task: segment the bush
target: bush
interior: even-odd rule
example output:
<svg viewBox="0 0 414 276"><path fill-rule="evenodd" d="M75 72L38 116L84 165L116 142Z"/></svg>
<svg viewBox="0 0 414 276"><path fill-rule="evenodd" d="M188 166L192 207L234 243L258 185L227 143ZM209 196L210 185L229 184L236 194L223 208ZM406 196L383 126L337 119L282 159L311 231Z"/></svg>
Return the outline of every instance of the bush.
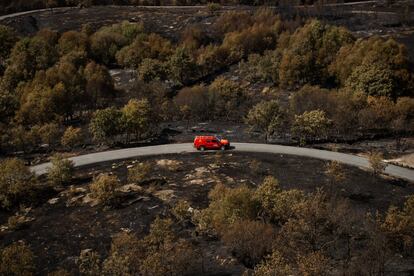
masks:
<svg viewBox="0 0 414 276"><path fill-rule="evenodd" d="M325 112L320 110L313 110L311 111L306 111L301 115L295 115L293 126L292 130L295 135L300 138L300 142L302 145L306 143L306 141L317 138L326 138L327 134L332 121L327 117Z"/></svg>
<svg viewBox="0 0 414 276"><path fill-rule="evenodd" d="M18 201L24 197L27 199L28 195L32 192L35 187L37 181L34 175L27 166L26 167L23 161L16 159L6 159L0 162L0 204L2 208L9 208L15 205Z"/></svg>
<svg viewBox="0 0 414 276"><path fill-rule="evenodd" d="M123 128L122 115L121 111L113 107L104 109L98 110L94 113L90 122L89 130L92 134L94 139L97 141L109 143L115 137L123 132Z"/></svg>
<svg viewBox="0 0 414 276"><path fill-rule="evenodd" d="M104 205L108 205L112 204L117 197L118 193L117 193L116 189L119 185L119 181L117 177L115 176L110 175L106 174L102 174L95 178L90 187L92 197L96 198L100 203Z"/></svg>
<svg viewBox="0 0 414 276"><path fill-rule="evenodd" d="M387 212L384 220L381 225L382 230L383 229L392 245L401 252L403 252L409 256L412 251L414 247L414 195L410 195L407 199L402 209L398 209L397 207L393 206L390 207Z"/></svg>
<svg viewBox="0 0 414 276"><path fill-rule="evenodd" d="M123 232L116 235L112 240L110 254L108 258L104 261L103 266L103 270L104 274L109 275L135 275L139 273L140 267L142 260L145 256L145 251L144 244L137 239L135 235L128 233Z"/></svg>
<svg viewBox="0 0 414 276"><path fill-rule="evenodd" d="M283 191L280 189L278 181L272 176L269 176L264 179L263 183L259 186L255 192L255 196L260 203L264 211L264 215L271 221L275 223L283 224L295 215L295 206L305 199L303 192L295 189Z"/></svg>
<svg viewBox="0 0 414 276"><path fill-rule="evenodd" d="M97 252L87 249L86 250L82 250L78 259L77 262L79 268L79 272L83 275L94 276L101 275L101 262L99 254Z"/></svg>
<svg viewBox="0 0 414 276"><path fill-rule="evenodd" d="M263 258L271 252L273 242L275 234L275 232L270 225L255 221L243 220L230 225L228 228L223 229L222 234L222 241L229 247L233 254L241 262L249 268L253 267L263 260Z"/></svg>
<svg viewBox="0 0 414 276"><path fill-rule="evenodd" d="M383 160L383 156L382 153L378 152L371 152L368 159L369 162L374 174L381 174L385 169L387 165Z"/></svg>
<svg viewBox="0 0 414 276"><path fill-rule="evenodd" d="M291 266L279 251L275 251L258 265L256 266L254 271L254 275L259 276L284 275L293 275L293 270Z"/></svg>
<svg viewBox="0 0 414 276"><path fill-rule="evenodd" d="M82 138L81 129L79 128L75 128L71 126L69 126L65 131L61 139L61 144L66 147L73 148L77 146L82 142Z"/></svg>
<svg viewBox="0 0 414 276"><path fill-rule="evenodd" d="M241 186L233 189L227 188L222 184L218 184L209 192L210 203L208 208L201 211L201 213L197 219L198 227L202 230L210 228L219 233L231 224L241 220L255 220L258 214L260 205L258 201L254 198L252 190L245 186Z"/></svg>
<svg viewBox="0 0 414 276"><path fill-rule="evenodd" d="M71 182L74 171L74 165L73 161L66 159L61 155L60 154L56 154L51 158L52 167L48 168L48 179L52 185L57 186L62 186L70 183L70 180Z"/></svg>
<svg viewBox="0 0 414 276"><path fill-rule="evenodd" d="M187 201L181 200L177 202L171 210L174 216L178 221L182 222L191 218L191 214L189 211L190 207L191 207Z"/></svg>
<svg viewBox="0 0 414 276"><path fill-rule="evenodd" d="M207 4L207 7L210 12L213 13L221 9L221 5L217 3L213 3L211 2Z"/></svg>
<svg viewBox="0 0 414 276"><path fill-rule="evenodd" d="M313 276L320 276L329 275L328 271L329 267L329 262L328 258L324 256L321 252L317 251L304 256L299 256L298 259L298 263L299 271L300 271L302 275Z"/></svg>
<svg viewBox="0 0 414 276"><path fill-rule="evenodd" d="M32 275L35 271L34 256L28 245L22 241L18 241L2 249L0 255L0 275L18 275L27 276Z"/></svg>
<svg viewBox="0 0 414 276"><path fill-rule="evenodd" d="M146 180L151 176L152 170L152 166L150 162L142 162L129 169L128 170L128 182L131 183L140 183Z"/></svg>

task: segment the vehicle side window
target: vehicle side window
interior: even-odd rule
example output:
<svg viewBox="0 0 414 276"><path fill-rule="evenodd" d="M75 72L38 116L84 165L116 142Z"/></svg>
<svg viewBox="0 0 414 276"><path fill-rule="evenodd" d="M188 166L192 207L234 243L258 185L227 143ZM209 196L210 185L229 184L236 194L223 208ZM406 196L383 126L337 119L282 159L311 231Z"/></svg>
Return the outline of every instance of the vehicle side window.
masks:
<svg viewBox="0 0 414 276"><path fill-rule="evenodd" d="M213 143L217 143L219 141L215 140L212 140Z"/></svg>

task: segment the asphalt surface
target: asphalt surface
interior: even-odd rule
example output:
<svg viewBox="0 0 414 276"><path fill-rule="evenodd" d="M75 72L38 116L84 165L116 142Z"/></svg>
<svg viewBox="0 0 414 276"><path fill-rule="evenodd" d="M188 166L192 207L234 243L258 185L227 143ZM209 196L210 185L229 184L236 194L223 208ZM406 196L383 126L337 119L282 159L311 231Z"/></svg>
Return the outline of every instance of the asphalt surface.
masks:
<svg viewBox="0 0 414 276"><path fill-rule="evenodd" d="M306 148L266 144L244 143L232 143L233 148L229 151L244 152L267 153L286 155L294 155L319 159L328 160L334 160L348 165L370 169L369 161L365 158L349 154ZM132 158L137 157L144 156L168 154L189 153L197 153L197 150L193 148L193 143L186 143L182 144L170 144L154 146L130 148L94 153L68 158L73 161L76 167L78 167L100 163ZM414 182L414 170L389 164L385 169L385 173L391 176L408 180ZM47 169L51 167L51 163L44 163L31 167L31 171L39 175L47 173Z"/></svg>

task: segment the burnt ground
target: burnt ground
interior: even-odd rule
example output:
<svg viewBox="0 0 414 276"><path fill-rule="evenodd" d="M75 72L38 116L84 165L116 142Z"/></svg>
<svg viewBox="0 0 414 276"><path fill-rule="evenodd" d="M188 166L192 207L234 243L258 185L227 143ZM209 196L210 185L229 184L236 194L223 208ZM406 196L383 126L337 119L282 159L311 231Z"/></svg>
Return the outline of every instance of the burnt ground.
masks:
<svg viewBox="0 0 414 276"><path fill-rule="evenodd" d="M319 187L328 187L328 182L324 172L325 161L301 157L263 154L233 153L229 151L223 154L214 152L148 157L114 163L105 163L89 168L82 168L77 171L72 187L66 187L47 198L38 206L28 210L26 217L33 219L17 230L6 229L7 219L12 213L0 213L0 222L3 226L0 233L0 246L22 239L29 243L35 255L38 273L43 275L59 267L76 273L76 259L81 250L89 248L98 251L102 257L106 257L110 248L111 236L122 231L130 231L140 237L145 235L152 220L157 216L167 216L170 208L180 199L188 201L193 208L200 209L208 206L208 193L215 184L220 182L232 187L244 184L253 187L257 186L266 175L273 175L278 179L283 189L295 188L310 192ZM353 167L344 167L348 179L332 188L340 196L349 199L354 210L362 215L368 211L385 211L391 204L400 206L406 196L414 193L414 185L400 180L374 176L369 172ZM138 186L134 186L135 190L125 191L116 207L108 208L93 205L88 196L89 190L88 186L94 175L103 172L113 173L120 178L122 185L126 184L127 167L140 161L149 161L152 165L151 177ZM217 275L232 274L240 275L244 267L236 261L219 241L197 237L196 242L203 246L205 257L205 273ZM194 227L190 225L177 227L178 235L189 238L189 231ZM257 170L251 164L252 160L258 161Z"/></svg>

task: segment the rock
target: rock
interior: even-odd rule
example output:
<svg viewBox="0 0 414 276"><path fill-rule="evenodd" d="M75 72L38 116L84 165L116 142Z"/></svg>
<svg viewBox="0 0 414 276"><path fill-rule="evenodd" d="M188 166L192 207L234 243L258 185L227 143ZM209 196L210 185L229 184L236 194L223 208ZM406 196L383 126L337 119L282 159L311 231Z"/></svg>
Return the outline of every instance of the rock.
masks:
<svg viewBox="0 0 414 276"><path fill-rule="evenodd" d="M154 193L154 196L158 197L160 200L165 201L169 201L174 198L175 198L174 191L172 190L162 190Z"/></svg>
<svg viewBox="0 0 414 276"><path fill-rule="evenodd" d="M182 163L182 162L177 160L161 159L156 162L157 165L163 168L169 169L174 168L174 169L183 164Z"/></svg>
<svg viewBox="0 0 414 276"><path fill-rule="evenodd" d="M91 206L92 207L97 206L99 203L99 201L91 196L91 194L88 194L82 198L82 202L85 204L87 204Z"/></svg>
<svg viewBox="0 0 414 276"><path fill-rule="evenodd" d="M126 185L125 185L119 188L118 191L125 193L127 193L136 192L136 193L144 191L142 190L144 189L140 186L135 184L128 184Z"/></svg>
<svg viewBox="0 0 414 276"><path fill-rule="evenodd" d="M56 204L58 202L59 198L53 198L49 200L48 199L48 203L52 205Z"/></svg>

